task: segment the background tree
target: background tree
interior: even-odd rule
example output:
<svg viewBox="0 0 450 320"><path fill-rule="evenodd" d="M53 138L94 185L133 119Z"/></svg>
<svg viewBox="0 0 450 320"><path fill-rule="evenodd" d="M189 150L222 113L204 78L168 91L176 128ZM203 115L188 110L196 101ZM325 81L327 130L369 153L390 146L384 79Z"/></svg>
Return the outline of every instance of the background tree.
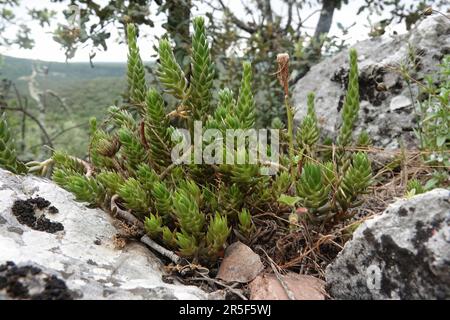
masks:
<svg viewBox="0 0 450 320"><path fill-rule="evenodd" d="M246 17L238 16L236 9L232 6L236 2L223 0L208 0L207 2L211 9L207 14L210 19L211 28L215 31L213 35L215 52L214 53L223 74L227 81L238 83L235 78L235 73L226 71L235 69L240 63L240 56L252 60L255 71L255 85L258 89L258 124L267 126L275 117L285 117L284 110L280 104L283 94L277 83L276 77L272 76L277 72L275 61L277 53L286 52L291 56L290 64L293 71L290 81L290 85L294 84L306 74L310 68L324 57L343 49L347 44L344 40L329 36L335 12L349 4L349 0L255 0L241 1ZM356 14L368 13L369 15L388 11L391 16L378 22L370 22L372 29L371 36L377 36L383 34L386 27L392 23L404 22L408 29L422 17L423 10L429 6L436 8L448 7L445 1L441 1L371 0L365 0ZM354 23L347 24L338 20L337 25L345 36ZM315 28L311 31L307 26L307 22L315 15L319 15ZM306 16L302 13L306 9L312 13Z"/></svg>
<svg viewBox="0 0 450 320"><path fill-rule="evenodd" d="M292 71L290 85L294 84L316 63L324 57L344 48L348 44L342 39L330 35L331 28L335 23L345 35L353 25L335 19L336 11L352 3L347 0L230 0L112 0L99 3L93 0L48 0L49 7L41 9L27 8L27 16L18 13L22 0L0 0L0 45L16 45L25 49L32 48L34 44L27 21L36 19L42 27L53 27L52 23L58 14L49 6L53 3L65 4L68 9L63 12L67 22L60 21L54 31L54 39L64 48L68 59L72 58L80 46L86 46L92 48L90 58L94 60L97 50L108 50L108 43L113 40L110 31L115 28L119 30L119 38L124 43L126 38L126 25L132 23L136 25L138 37L149 36L148 41L154 41L167 35L170 39L177 59L190 82L189 58L188 60L191 39L189 20L193 15L207 15L207 25L212 43L212 57L216 68L214 86L219 88L228 86L238 93L240 82L237 71L240 67L244 58L252 61L254 79L253 83L257 110L257 126L269 126L275 118L285 118L285 109L282 105L283 93L277 82L275 61L277 53L286 52L290 57L290 67ZM364 0L357 13L361 14L389 13L388 17L380 21L368 21L372 27L371 36L378 36L384 33L387 26L393 23L403 22L408 29L423 16L422 12L428 5L438 9L446 7L446 1L442 0L417 1L399 0ZM17 34L8 38L4 31L11 25L18 26ZM156 33L156 26L161 26L166 32L161 35ZM311 30L308 25L314 17L318 21ZM154 72L153 66L147 65L147 71ZM144 59L151 58L151 54L143 54Z"/></svg>

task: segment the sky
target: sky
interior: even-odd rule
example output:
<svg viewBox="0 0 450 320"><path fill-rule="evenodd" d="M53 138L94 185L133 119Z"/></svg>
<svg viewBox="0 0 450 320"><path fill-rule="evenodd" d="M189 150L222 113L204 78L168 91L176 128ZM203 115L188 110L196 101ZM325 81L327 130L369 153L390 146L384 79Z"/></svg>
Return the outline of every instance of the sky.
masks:
<svg viewBox="0 0 450 320"><path fill-rule="evenodd" d="M14 13L32 29L32 36L35 41L35 47L29 51L15 47L0 47L0 54L23 58L62 62L66 60L64 53L60 45L52 39L52 33L58 22L66 22L61 12L67 8L67 4L56 3L40 0L21 0L20 8ZM336 36L346 38L349 44L362 40L367 39L370 28L369 20L374 23L388 16L388 11L380 15L366 13L356 16L357 9L363 4L365 0L349 0L349 4L342 6L341 10L336 10L333 19L333 24L328 36ZM113 36L108 40L108 51L97 51L94 62L125 62L127 55L127 49L125 43L119 43L120 37L115 27L111 26L109 30ZM165 31L160 25L165 22L165 16L161 14L155 17L155 28L145 28L142 32L150 36L138 40L144 60L150 60L153 53L152 35L162 35ZM54 23L49 27L42 28L34 21L30 21L27 17L27 9L46 7L59 13ZM78 49L75 57L69 61L73 62L88 62L91 49L89 45ZM244 20L246 19L240 0L225 0L236 16ZM318 11L308 19L306 26L312 33L319 17ZM346 27L356 22L347 35L343 36L336 24L339 20ZM280 13L284 13L288 10L281 1L273 0L273 9ZM399 33L405 32L404 23L388 28L387 35L395 30ZM306 8L300 12L303 20L320 7ZM193 12L193 16L200 15L209 8L205 5L201 5ZM10 27L4 33L12 37L16 32L16 27ZM95 0L100 4L109 2L106 0ZM411 3L418 0L404 0L404 2ZM154 13L156 8L150 8Z"/></svg>

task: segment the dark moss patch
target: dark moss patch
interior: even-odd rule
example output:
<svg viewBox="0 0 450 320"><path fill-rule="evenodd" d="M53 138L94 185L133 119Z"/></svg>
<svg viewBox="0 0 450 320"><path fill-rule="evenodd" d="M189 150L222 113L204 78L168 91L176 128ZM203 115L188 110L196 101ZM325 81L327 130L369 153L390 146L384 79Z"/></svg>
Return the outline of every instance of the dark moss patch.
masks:
<svg viewBox="0 0 450 320"><path fill-rule="evenodd" d="M32 198L25 200L16 200L13 205L12 212L19 222L35 230L44 232L53 233L64 230L64 226L58 222L53 222L46 218L43 213L36 217L36 209L42 210L50 206L50 202L40 197L33 199Z"/></svg>
<svg viewBox="0 0 450 320"><path fill-rule="evenodd" d="M413 244L416 249L420 247L423 243L427 242L429 238L433 235L433 227L431 226L425 226L423 222L419 221L417 221L415 226L416 230L416 232L415 236L412 240Z"/></svg>
<svg viewBox="0 0 450 320"><path fill-rule="evenodd" d="M50 206L51 203L47 200L41 197L36 197L38 198L31 198L27 200L29 203L34 205L39 209L41 210L46 208Z"/></svg>
<svg viewBox="0 0 450 320"><path fill-rule="evenodd" d="M98 266L98 264L94 261L92 259L88 259L87 262L87 264L95 266Z"/></svg>
<svg viewBox="0 0 450 320"><path fill-rule="evenodd" d="M403 207L401 207L398 211L398 215L403 217L408 215L408 211Z"/></svg>
<svg viewBox="0 0 450 320"><path fill-rule="evenodd" d="M53 275L45 279L45 288L41 293L31 296L31 300L72 300L73 298L72 294L69 291L64 281L60 279Z"/></svg>
<svg viewBox="0 0 450 320"><path fill-rule="evenodd" d="M47 275L43 273L41 269L33 266L16 266L16 264L10 261L0 266L0 291L5 291L10 298L17 299L46 300L72 300L73 298L72 292L68 289L64 281L53 275ZM30 295L29 284L33 284L34 291L36 289L36 283L42 284L42 291Z"/></svg>
<svg viewBox="0 0 450 320"><path fill-rule="evenodd" d="M56 207L52 206L50 206L47 211L51 214L55 214L60 212L59 211Z"/></svg>
<svg viewBox="0 0 450 320"><path fill-rule="evenodd" d="M358 274L358 270L357 269L353 264L347 263L347 266L346 264L349 273L352 275L354 275Z"/></svg>
<svg viewBox="0 0 450 320"><path fill-rule="evenodd" d="M365 100L370 102L374 106L380 106L383 101L387 99L388 95L386 91L383 86L383 76L387 71L383 68L375 68L370 74L362 73L359 76L358 83L359 81L359 87L360 101ZM349 73L348 69L342 67L335 72L331 77L331 81L335 82L340 83L344 92L346 92L348 85L349 77ZM342 94L339 101L338 106L338 111L340 111L343 105L345 94Z"/></svg>

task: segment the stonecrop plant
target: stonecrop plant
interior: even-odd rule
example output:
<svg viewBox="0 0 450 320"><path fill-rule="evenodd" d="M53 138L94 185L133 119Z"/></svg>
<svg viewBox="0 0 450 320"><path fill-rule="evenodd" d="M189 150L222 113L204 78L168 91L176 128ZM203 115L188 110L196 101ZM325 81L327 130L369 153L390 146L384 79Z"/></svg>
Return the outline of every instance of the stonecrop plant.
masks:
<svg viewBox="0 0 450 320"><path fill-rule="evenodd" d="M358 196L366 192L372 181L372 174L371 165L366 153L361 151L355 153L350 150L369 144L369 140L364 132L354 140L353 134L354 124L358 116L359 108L359 90L357 60L357 53L353 48L350 52L350 66L348 87L342 110L342 124L336 140L336 153L330 155L329 149L318 150L320 135L318 120L314 110L314 101L315 97L313 93L308 94L307 109L307 114L298 128L297 135L298 156L296 162L300 163L298 176L295 182L299 205L307 209L308 217L314 222L337 221L348 216L352 212L348 210L361 204ZM329 138L324 140L323 145L330 144Z"/></svg>
<svg viewBox="0 0 450 320"><path fill-rule="evenodd" d="M173 163L171 155L173 148L182 138L175 127L182 126L190 132L194 131L194 121L203 121L203 130L212 129L224 134L228 129L255 129L255 103L252 91L252 65L244 61L240 89L237 94L226 87L213 94L213 81L216 71L212 62L204 18L198 17L193 20L193 27L190 76L184 73L175 59L169 39L159 40L157 75L163 91L147 85L145 78L145 70L136 41L136 27L131 24L127 26L128 51L128 104L110 107L105 121L101 125L93 118L90 124L89 160L84 162L57 150L52 157L53 181L75 194L77 199L112 211L113 207L126 211L142 224L148 236L168 249L191 260L207 264L213 263L221 256L226 245L232 241L250 239L258 228L252 216L256 213L283 208L284 203L278 199L289 196L296 200L290 206L303 208L305 213L293 220L304 219L312 224L332 224L349 216L352 208L360 204L360 196L371 185L371 166L366 154L362 151L354 153L351 147L356 144L352 135L359 108L358 72L355 50L350 51L350 80L342 114L343 124L336 143L337 152L332 154L319 148L320 130L314 108L314 94L308 96L308 114L297 129L297 144L290 143L289 153L284 149L287 137L293 137L292 122L288 127L290 132L281 133L280 163L268 163L261 161L256 163L182 164ZM19 173L9 137L0 122L0 156L9 160L0 164ZM213 152L217 155L221 150L224 158L232 151L246 159L250 157L251 141L247 141L242 149L235 145L231 150L223 146ZM262 169L273 166L279 169L275 175L264 175ZM203 138L203 151L214 146L215 140ZM33 172L47 171L48 161L41 166L33 164Z"/></svg>

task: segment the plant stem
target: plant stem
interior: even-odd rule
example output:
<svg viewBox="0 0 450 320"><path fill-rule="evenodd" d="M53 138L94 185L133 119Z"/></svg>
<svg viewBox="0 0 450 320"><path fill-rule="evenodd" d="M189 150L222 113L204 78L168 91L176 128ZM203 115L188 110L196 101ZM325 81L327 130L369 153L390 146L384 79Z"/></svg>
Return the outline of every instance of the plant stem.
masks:
<svg viewBox="0 0 450 320"><path fill-rule="evenodd" d="M289 153L290 163L291 173L294 177L295 175L295 168L292 164L292 163L294 156L293 134L293 116L292 109L289 102L289 98L288 95L285 95L285 103L287 118L287 124L288 128L287 129L288 133L289 147Z"/></svg>

